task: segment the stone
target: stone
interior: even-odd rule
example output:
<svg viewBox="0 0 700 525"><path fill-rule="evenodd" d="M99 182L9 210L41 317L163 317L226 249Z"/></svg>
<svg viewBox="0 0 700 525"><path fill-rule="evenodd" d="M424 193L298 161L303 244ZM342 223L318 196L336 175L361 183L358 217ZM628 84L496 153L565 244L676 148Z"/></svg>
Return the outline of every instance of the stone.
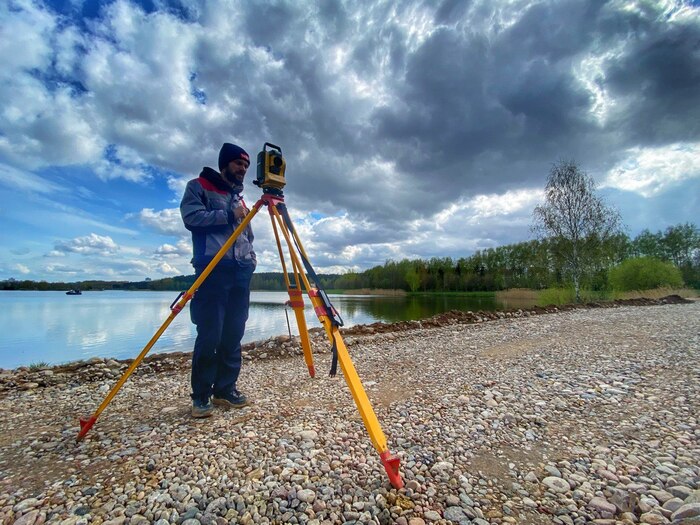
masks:
<svg viewBox="0 0 700 525"><path fill-rule="evenodd" d="M605 499L600 497L594 497L588 502L587 506L599 512L614 515L617 509L616 506Z"/></svg>
<svg viewBox="0 0 700 525"><path fill-rule="evenodd" d="M681 519L694 518L700 516L700 503L686 503L678 509L672 513L671 518L673 521Z"/></svg>
<svg viewBox="0 0 700 525"><path fill-rule="evenodd" d="M458 506L450 506L445 509L444 514L444 518L448 520L458 522L461 520L468 519L464 512L462 508Z"/></svg>
<svg viewBox="0 0 700 525"><path fill-rule="evenodd" d="M661 525L665 524L670 523L669 520L662 515L655 512L648 512L641 515L639 519L640 523L652 525Z"/></svg>
<svg viewBox="0 0 700 525"><path fill-rule="evenodd" d="M312 503L316 498L316 494L313 490L309 489L303 489L297 492L297 498L301 501L308 503Z"/></svg>
<svg viewBox="0 0 700 525"><path fill-rule="evenodd" d="M558 493L564 493L569 491L570 489L568 482L561 478L552 476L543 478L542 482L547 488L553 492Z"/></svg>

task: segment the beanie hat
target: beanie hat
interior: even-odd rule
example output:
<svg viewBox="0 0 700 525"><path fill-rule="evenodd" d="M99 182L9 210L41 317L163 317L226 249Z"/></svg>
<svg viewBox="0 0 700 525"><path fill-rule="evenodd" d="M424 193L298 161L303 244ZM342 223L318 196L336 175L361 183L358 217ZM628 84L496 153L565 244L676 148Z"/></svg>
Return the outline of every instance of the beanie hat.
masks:
<svg viewBox="0 0 700 525"><path fill-rule="evenodd" d="M250 164L250 159L248 153L242 148L234 144L228 143L224 143L220 151L218 159L218 166L220 171L225 169L231 161L238 159L243 159Z"/></svg>

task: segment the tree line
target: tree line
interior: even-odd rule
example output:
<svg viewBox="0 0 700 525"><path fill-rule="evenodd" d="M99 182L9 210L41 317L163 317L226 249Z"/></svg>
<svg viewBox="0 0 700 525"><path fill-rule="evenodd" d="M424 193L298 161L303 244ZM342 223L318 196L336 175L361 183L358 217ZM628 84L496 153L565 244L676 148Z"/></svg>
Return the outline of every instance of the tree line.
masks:
<svg viewBox="0 0 700 525"><path fill-rule="evenodd" d="M622 231L619 213L604 203L596 193L594 180L573 161L560 161L552 166L545 189L545 201L534 208L532 229L539 237L534 240L478 251L471 256L455 259L449 257L418 260L390 261L362 272L352 272L340 275L320 275L321 286L326 290L391 289L413 292L455 292L494 291L512 288L543 289L557 287L573 287L577 301L581 300L581 288L600 291L623 287L630 289L643 283L654 286L660 283L700 288L700 230L692 223L679 224L655 233L645 230L632 240ZM9 280L1 283L2 289L64 290L70 288L85 290L114 289L137 290L186 290L194 284L195 276L180 276L170 278L132 282L85 281L78 283L53 283ZM269 273L254 273L250 287L255 290L286 290L284 274Z"/></svg>
<svg viewBox="0 0 700 525"><path fill-rule="evenodd" d="M472 256L455 259L447 257L416 260L388 261L382 265L362 272L343 274L335 280L334 287L340 289L379 288L402 289L411 292L433 292L494 291L512 288L542 289L569 285L571 281L565 258L560 255L559 239L535 240L477 251ZM679 269L686 285L700 289L700 233L694 224L680 224L655 233L646 230L632 240L625 234L614 235L598 246L581 278L582 287L593 290L604 290L608 288L608 271L625 260L635 258L650 257L672 263Z"/></svg>
<svg viewBox="0 0 700 525"><path fill-rule="evenodd" d="M451 292L494 291L512 288L541 289L568 285L570 281L565 258L560 257L556 238L529 241L476 251L473 255L455 259L451 257L394 261L390 260L381 265L364 271L341 274L321 274L319 278L325 289L349 290L360 289L393 289L411 292ZM608 271L628 259L648 257L671 263L679 269L686 285L700 289L700 231L693 223L674 225L656 233L645 230L632 239L624 234L614 235L598 246L588 270L582 277L582 287L593 290L604 290L609 286ZM2 281L2 290L67 290L75 287L84 290L186 290L194 283L194 275L136 282L120 281L87 281L63 283L12 280ZM255 272L250 287L255 290L286 291L283 274L274 272Z"/></svg>

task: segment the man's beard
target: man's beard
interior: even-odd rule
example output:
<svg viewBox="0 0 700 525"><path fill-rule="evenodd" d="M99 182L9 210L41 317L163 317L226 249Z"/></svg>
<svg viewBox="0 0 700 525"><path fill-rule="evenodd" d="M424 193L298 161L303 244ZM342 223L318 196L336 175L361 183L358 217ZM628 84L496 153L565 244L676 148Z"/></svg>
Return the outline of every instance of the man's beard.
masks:
<svg viewBox="0 0 700 525"><path fill-rule="evenodd" d="M232 186L242 186L244 181L245 173L240 174L233 170L229 167L227 167L224 173L224 179Z"/></svg>

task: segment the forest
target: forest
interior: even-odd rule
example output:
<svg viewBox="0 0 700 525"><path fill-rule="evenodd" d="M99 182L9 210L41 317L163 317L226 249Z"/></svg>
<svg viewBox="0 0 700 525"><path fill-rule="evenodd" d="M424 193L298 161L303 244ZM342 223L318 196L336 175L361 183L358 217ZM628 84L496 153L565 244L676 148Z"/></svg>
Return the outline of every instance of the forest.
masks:
<svg viewBox="0 0 700 525"><path fill-rule="evenodd" d="M359 272L318 275L325 290L390 289L410 292L454 292L495 291L513 288L541 289L570 286L570 277L566 263L560 256L556 239L542 239L480 250L471 255L455 259L449 257L439 258L393 261ZM659 261L675 269L686 286L700 289L700 232L694 224L687 223L669 227L665 230L653 233L646 229L633 239L624 234L617 234L598 244L582 273L582 287L591 290L605 290L610 287L611 270L628 261L637 260L644 261L643 268L650 267L650 261ZM0 283L0 288L6 290L67 290L73 288L84 290L187 290L194 281L194 275L136 282L118 281L84 281L67 283L9 279ZM255 272L250 288L256 290L285 290L283 274L271 272Z"/></svg>

